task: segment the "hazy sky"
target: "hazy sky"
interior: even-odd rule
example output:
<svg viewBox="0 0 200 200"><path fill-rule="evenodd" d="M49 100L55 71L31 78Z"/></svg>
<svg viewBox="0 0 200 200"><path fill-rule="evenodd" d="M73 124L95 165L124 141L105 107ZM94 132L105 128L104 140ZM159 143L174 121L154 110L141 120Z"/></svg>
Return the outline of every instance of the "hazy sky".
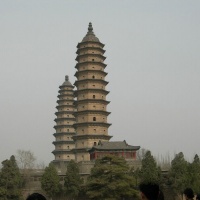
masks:
<svg viewBox="0 0 200 200"><path fill-rule="evenodd" d="M156 156L183 152L186 158L192 159L195 153L200 154L200 28L200 0L147 0L103 0L99 1L89 0L14 0L0 0L0 137L0 161L9 158L12 154L16 154L17 149L32 150L39 161L47 163L54 159L52 152L54 148L53 128L57 103L58 88L64 81L65 75L69 75L71 83L75 83L76 46L87 33L88 23L92 22L95 34L105 46L105 52L108 75L106 79L109 83L106 89L110 91L107 100L111 101L107 109L112 113L107 120L113 125L109 128L109 135L113 135L112 140L119 141L125 140L131 145L137 145L150 150Z"/></svg>

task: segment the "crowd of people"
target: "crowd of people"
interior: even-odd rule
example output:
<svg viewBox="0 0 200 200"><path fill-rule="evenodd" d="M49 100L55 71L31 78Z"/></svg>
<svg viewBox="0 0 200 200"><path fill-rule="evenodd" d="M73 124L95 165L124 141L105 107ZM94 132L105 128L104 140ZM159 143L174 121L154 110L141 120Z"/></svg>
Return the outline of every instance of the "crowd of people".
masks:
<svg viewBox="0 0 200 200"><path fill-rule="evenodd" d="M139 186L141 197L142 200L164 200L164 195L163 193L160 189L158 184L148 183L143 183ZM195 195L194 194L193 190L190 188L186 188L183 193L185 198L185 200L194 200ZM196 196L196 200L200 200L200 194L197 194Z"/></svg>
<svg viewBox="0 0 200 200"><path fill-rule="evenodd" d="M158 184L150 183L141 183L139 186L140 193L141 197L141 200L164 200L164 195L162 191L160 189ZM193 190L190 188L186 188L183 193L185 197L185 200L194 200L195 195L194 194ZM26 200L46 200L46 198L42 195L38 193L34 193L30 195L29 195ZM200 194L197 194L196 196L196 200L200 200Z"/></svg>

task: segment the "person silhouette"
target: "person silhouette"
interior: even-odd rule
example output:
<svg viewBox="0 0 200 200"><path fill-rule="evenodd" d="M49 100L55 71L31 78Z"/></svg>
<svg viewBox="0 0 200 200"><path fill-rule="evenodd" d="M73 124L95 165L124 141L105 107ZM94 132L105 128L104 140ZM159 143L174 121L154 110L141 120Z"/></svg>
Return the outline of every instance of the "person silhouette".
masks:
<svg viewBox="0 0 200 200"><path fill-rule="evenodd" d="M157 200L159 196L159 185L154 183L142 183L139 185L140 193L141 191L141 196L142 200Z"/></svg>
<svg viewBox="0 0 200 200"><path fill-rule="evenodd" d="M190 188L186 188L183 193L185 196L186 200L193 200L194 196L193 190Z"/></svg>

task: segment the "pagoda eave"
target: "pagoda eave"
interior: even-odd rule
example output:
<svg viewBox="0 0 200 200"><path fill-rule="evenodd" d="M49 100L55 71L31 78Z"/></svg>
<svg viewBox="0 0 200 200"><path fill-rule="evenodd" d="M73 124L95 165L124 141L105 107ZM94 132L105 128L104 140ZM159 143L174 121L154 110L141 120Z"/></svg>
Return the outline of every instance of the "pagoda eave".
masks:
<svg viewBox="0 0 200 200"><path fill-rule="evenodd" d="M86 54L78 55L75 60L76 60L78 63L81 57L87 57L85 58L92 57L100 57L103 61L107 58L106 57L100 54L95 54L90 53ZM93 62L93 61L92 60L92 62Z"/></svg>
<svg viewBox="0 0 200 200"><path fill-rule="evenodd" d="M73 90L74 86L72 85L62 85L58 87L61 89L67 91L72 91L68 89L63 89L66 88L72 88Z"/></svg>
<svg viewBox="0 0 200 200"><path fill-rule="evenodd" d="M110 123L100 122L80 122L82 123L77 123L73 124L73 127L77 128L75 127L89 126L97 126L106 127L107 128L111 126L111 124Z"/></svg>
<svg viewBox="0 0 200 200"><path fill-rule="evenodd" d="M74 105L77 106L78 104L85 103L98 103L99 102L105 105L107 105L111 102L109 101L108 101L101 99L84 99L82 100L78 100L74 102Z"/></svg>
<svg viewBox="0 0 200 200"><path fill-rule="evenodd" d="M64 127L68 128L72 128L74 126L72 125L66 124L62 125L64 124L60 125L56 125L53 127L54 129L59 128L66 128Z"/></svg>
<svg viewBox="0 0 200 200"><path fill-rule="evenodd" d="M109 91L108 91L101 89L87 88L89 89L83 89L74 91L74 94L76 97L77 93L88 92L89 91L94 92L98 92L96 93L100 92L107 95L108 93L109 95Z"/></svg>
<svg viewBox="0 0 200 200"><path fill-rule="evenodd" d="M76 54L78 54L83 50L92 50L90 49L95 50L93 49L100 51L104 54L106 52L107 51L102 48L98 47L85 46L87 47L79 48L76 52Z"/></svg>
<svg viewBox="0 0 200 200"><path fill-rule="evenodd" d="M51 152L54 154L54 155L60 153L64 153L73 154L73 152L69 149L63 150L59 149L61 150L55 150Z"/></svg>
<svg viewBox="0 0 200 200"><path fill-rule="evenodd" d="M73 111L60 111L53 113L57 116L59 114L73 114L75 112Z"/></svg>
<svg viewBox="0 0 200 200"><path fill-rule="evenodd" d="M77 134L74 132L58 132L60 133L55 133L52 135L57 136L61 136L66 135L71 136Z"/></svg>
<svg viewBox="0 0 200 200"><path fill-rule="evenodd" d="M55 141L51 143L55 145L58 144L74 144L74 141L67 141L61 140L63 141Z"/></svg>
<svg viewBox="0 0 200 200"><path fill-rule="evenodd" d="M61 94L57 96L59 99L59 100L56 101L61 101L74 102L74 99L61 99L59 98L68 97L70 96L66 94ZM74 96L73 94L72 97Z"/></svg>
<svg viewBox="0 0 200 200"><path fill-rule="evenodd" d="M79 67L79 65L84 65L91 64L95 64L96 66L96 64L100 65L105 68L106 68L107 65L105 63L101 62L91 61L86 61L88 62L84 61L86 62L77 63L75 67L77 70Z"/></svg>
<svg viewBox="0 0 200 200"><path fill-rule="evenodd" d="M105 140L109 140L113 137L109 135L102 135L92 134L88 135L86 134L84 135L76 135L72 137L75 142L78 138L78 140L83 139L98 139Z"/></svg>
<svg viewBox="0 0 200 200"><path fill-rule="evenodd" d="M104 84L106 86L109 82L106 81L101 79L84 79L76 81L75 81L74 85L77 87L80 82L80 84L85 82L87 83L90 82L90 83L93 82L100 82Z"/></svg>
<svg viewBox="0 0 200 200"><path fill-rule="evenodd" d="M57 105L56 107L57 109L63 107L65 107L70 108L68 107L72 108L75 108L73 103L73 105L62 104L64 105Z"/></svg>
<svg viewBox="0 0 200 200"><path fill-rule="evenodd" d="M100 44L100 45L102 48L106 45L100 42L92 41L84 41L86 42L82 42L78 43L77 48L81 47L79 46L83 44L84 45L85 44L92 43L96 44Z"/></svg>
<svg viewBox="0 0 200 200"><path fill-rule="evenodd" d="M64 121L62 120L69 121L76 121L75 118L66 117L64 118L58 118L54 119L55 122Z"/></svg>
<svg viewBox="0 0 200 200"><path fill-rule="evenodd" d="M91 72L95 72L103 74L105 77L108 73L101 70L85 70L83 71L78 71L73 75L76 77L78 77L79 73L80 75L83 74Z"/></svg>
<svg viewBox="0 0 200 200"><path fill-rule="evenodd" d="M104 111L100 110L84 110L82 111L78 111L74 112L74 116L76 116L80 114L99 114L100 113L105 115L108 116L111 112Z"/></svg>

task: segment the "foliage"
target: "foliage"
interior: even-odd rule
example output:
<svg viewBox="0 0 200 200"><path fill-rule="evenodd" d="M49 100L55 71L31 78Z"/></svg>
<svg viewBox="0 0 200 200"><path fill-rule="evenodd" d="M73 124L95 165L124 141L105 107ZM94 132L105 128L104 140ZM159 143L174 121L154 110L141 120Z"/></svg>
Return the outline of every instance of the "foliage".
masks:
<svg viewBox="0 0 200 200"><path fill-rule="evenodd" d="M176 194L182 194L183 190L190 185L189 181L188 170L188 164L184 157L184 155L181 151L180 153L176 154L174 159L172 160L171 164L171 168L169 172L169 178L171 185L173 189Z"/></svg>
<svg viewBox="0 0 200 200"><path fill-rule="evenodd" d="M61 190L61 186L59 181L59 177L56 170L55 166L54 166L51 162L47 168L46 166L44 173L41 178L41 185L42 189L46 192L49 197L53 197L57 195Z"/></svg>
<svg viewBox="0 0 200 200"><path fill-rule="evenodd" d="M189 171L190 184L193 189L195 193L199 193L200 191L199 187L200 189L200 160L198 155L196 154L192 163L190 164L189 165L188 171Z"/></svg>
<svg viewBox="0 0 200 200"><path fill-rule="evenodd" d="M4 160L2 163L3 166L0 173L0 199L5 200L3 199L10 200L18 200L22 199L21 191L22 183L22 179L20 174L19 169L16 163L15 157L13 156L11 156L9 160Z"/></svg>
<svg viewBox="0 0 200 200"><path fill-rule="evenodd" d="M137 193L135 189L134 190L135 184L134 186L135 181L131 175L130 177L130 174L129 167L124 159L124 158L117 157L109 155L102 158L103 159L96 160L96 162L93 168L92 168L90 177L89 177L86 185L87 189L87 195L91 198L89 199L102 200L102 199L109 200L116 200L124 198L135 197L137 196Z"/></svg>
<svg viewBox="0 0 200 200"><path fill-rule="evenodd" d="M141 169L139 173L140 180L143 182L147 182L160 183L161 175L161 169L158 167L157 166L156 162L153 156L152 156L150 151L147 151L145 154L144 158L142 160L142 165Z"/></svg>
<svg viewBox="0 0 200 200"><path fill-rule="evenodd" d="M77 163L75 161L71 160L68 164L67 166L67 170L66 175L64 181L64 190L66 194L74 199L74 198L78 197L78 196L81 191L81 186L83 182L83 181L80 176L79 172L79 168Z"/></svg>

